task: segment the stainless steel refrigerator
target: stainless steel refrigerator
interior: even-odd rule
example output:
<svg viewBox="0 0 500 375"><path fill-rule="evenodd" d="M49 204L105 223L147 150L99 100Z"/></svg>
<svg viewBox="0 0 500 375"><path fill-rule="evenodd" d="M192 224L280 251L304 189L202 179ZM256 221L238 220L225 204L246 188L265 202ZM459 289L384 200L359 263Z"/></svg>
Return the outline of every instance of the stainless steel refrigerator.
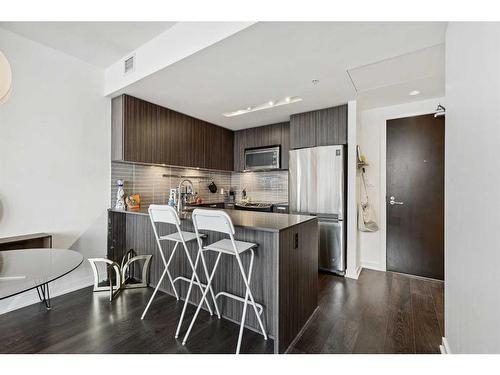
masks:
<svg viewBox="0 0 500 375"><path fill-rule="evenodd" d="M289 205L290 213L313 215L318 216L319 226L319 269L330 271L341 275L345 274L346 264L345 193L345 159L346 155L344 146L321 146L319 147L307 148L290 151L289 170Z"/></svg>

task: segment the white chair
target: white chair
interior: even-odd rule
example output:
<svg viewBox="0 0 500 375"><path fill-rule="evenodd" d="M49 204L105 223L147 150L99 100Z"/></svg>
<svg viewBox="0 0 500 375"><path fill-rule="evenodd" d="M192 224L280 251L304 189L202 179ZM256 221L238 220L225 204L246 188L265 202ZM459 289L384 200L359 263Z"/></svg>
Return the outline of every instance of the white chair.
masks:
<svg viewBox="0 0 500 375"><path fill-rule="evenodd" d="M199 250L197 257L201 257L203 263L206 264L203 253L206 251L212 251L218 254L213 268L207 282L207 287L204 292L196 311L192 319L189 327L184 337L182 344L185 345L200 310L203 301L206 297L208 290L212 288L211 286L221 255L224 254L234 256L238 264L246 289L245 298L224 292L218 293L214 300L223 295L243 302L243 309L236 352L239 355L248 302L252 305L265 340L267 340L267 335L262 322L261 315L263 310L261 305L256 304L252 293L250 287L254 257L254 248L258 246L257 244L234 240L235 230L230 217L226 212L218 210L195 209L192 214L192 218L198 242ZM204 247L200 238L199 230L207 230L222 233L229 235L229 239L223 239ZM189 299L193 283L193 277L187 293L186 299L177 330L176 337L178 336L182 322ZM250 250L251 256L248 273L245 272L240 255Z"/></svg>
<svg viewBox="0 0 500 375"><path fill-rule="evenodd" d="M179 295L174 284L180 280L190 282L190 289L193 283L197 285L203 295L201 302L205 301L207 307L211 315L213 315L212 309L206 298L204 292L206 285L201 283L196 271L199 258L198 255L194 264L187 248L187 243L197 239L200 243L205 235L191 232L182 231L180 227L180 221L176 211L173 207L166 205L150 205L148 210L155 237L157 242L159 252L163 261L165 268L147 305L141 317L144 318L153 300L163 279L167 275L176 298L179 300ZM182 276L173 279L169 270L169 266L177 250L179 243L183 245L187 259L192 270L192 276L190 279ZM177 231L171 234L160 236L157 228L156 223L163 223L175 225ZM162 249L161 241L168 241L175 242L174 248L167 262ZM220 317L213 290L210 288L212 299L214 302L217 314ZM202 258L203 267L208 280L208 271L204 259Z"/></svg>

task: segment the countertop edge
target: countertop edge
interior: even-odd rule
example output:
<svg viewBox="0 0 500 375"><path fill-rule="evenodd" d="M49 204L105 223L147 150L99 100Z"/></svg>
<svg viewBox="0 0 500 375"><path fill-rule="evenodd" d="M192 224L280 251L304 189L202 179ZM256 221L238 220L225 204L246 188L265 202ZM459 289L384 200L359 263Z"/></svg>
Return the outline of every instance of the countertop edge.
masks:
<svg viewBox="0 0 500 375"><path fill-rule="evenodd" d="M317 216L310 216L305 219L301 222L288 225L281 228L268 228L256 226L240 225L234 223L234 227L243 228L250 230L262 231L265 232L278 233L291 228L295 226L307 223L313 220L317 220ZM108 208L107 212L112 212L126 214L139 215L144 216L148 216L148 213L143 211L125 210L119 210L112 208ZM292 215L294 214L289 214L273 213L279 215ZM181 220L189 220L191 219L181 218ZM294 215L297 216L306 216L304 215ZM246 212L245 210L241 212Z"/></svg>

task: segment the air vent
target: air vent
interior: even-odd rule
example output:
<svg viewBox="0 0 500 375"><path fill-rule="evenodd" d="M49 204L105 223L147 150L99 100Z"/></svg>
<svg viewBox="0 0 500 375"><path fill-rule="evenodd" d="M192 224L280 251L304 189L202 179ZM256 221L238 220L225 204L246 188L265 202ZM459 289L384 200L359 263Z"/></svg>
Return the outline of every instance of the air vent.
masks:
<svg viewBox="0 0 500 375"><path fill-rule="evenodd" d="M129 74L129 73L134 71L135 65L135 55L129 57L124 60L124 74Z"/></svg>

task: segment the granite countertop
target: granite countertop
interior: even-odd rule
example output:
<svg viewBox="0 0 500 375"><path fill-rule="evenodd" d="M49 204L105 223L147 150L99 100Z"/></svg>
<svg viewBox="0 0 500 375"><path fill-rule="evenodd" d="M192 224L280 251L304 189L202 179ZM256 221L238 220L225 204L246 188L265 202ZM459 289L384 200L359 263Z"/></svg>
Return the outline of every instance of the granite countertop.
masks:
<svg viewBox="0 0 500 375"><path fill-rule="evenodd" d="M277 232L305 222L318 219L314 216L289 214L261 212L227 209L223 209L231 218L235 227L241 227L249 229L273 232ZM122 211L111 208L110 211L128 214L144 215L148 215L148 207L133 210ZM191 220L192 212L184 212L178 217L182 220Z"/></svg>

